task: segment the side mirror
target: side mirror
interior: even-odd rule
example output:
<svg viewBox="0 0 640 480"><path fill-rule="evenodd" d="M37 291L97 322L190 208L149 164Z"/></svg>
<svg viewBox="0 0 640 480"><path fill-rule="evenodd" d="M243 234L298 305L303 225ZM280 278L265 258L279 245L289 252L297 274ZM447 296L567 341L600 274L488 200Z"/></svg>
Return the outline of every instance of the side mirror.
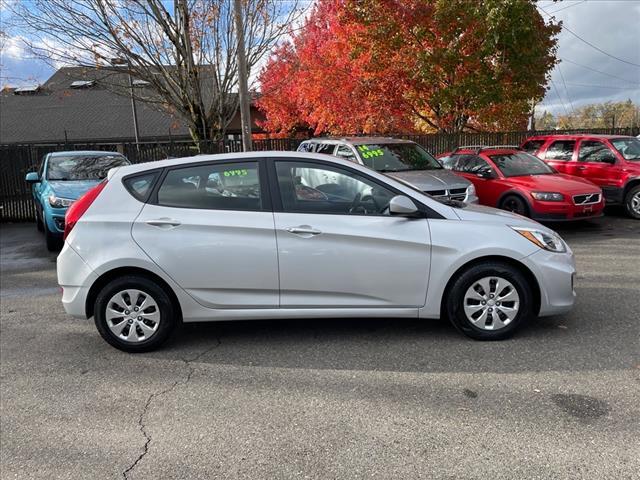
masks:
<svg viewBox="0 0 640 480"><path fill-rule="evenodd" d="M31 183L31 184L40 182L40 180L39 176L37 172L30 172L26 174L25 180L27 183Z"/></svg>
<svg viewBox="0 0 640 480"><path fill-rule="evenodd" d="M398 195L393 197L390 201L389 206L389 211L391 215L409 217L413 217L418 216L419 212L418 208L413 201L409 198L402 195Z"/></svg>

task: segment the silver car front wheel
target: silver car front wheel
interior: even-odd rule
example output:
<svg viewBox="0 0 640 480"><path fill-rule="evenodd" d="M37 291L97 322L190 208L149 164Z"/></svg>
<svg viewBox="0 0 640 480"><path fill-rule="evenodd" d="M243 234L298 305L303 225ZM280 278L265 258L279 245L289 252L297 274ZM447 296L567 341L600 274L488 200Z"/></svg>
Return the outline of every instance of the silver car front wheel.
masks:
<svg viewBox="0 0 640 480"><path fill-rule="evenodd" d="M464 312L468 320L475 326L483 330L498 330L503 328L513 321L519 312L520 302L519 294L513 284L506 279L496 276L488 276L475 281L467 290L464 296Z"/></svg>

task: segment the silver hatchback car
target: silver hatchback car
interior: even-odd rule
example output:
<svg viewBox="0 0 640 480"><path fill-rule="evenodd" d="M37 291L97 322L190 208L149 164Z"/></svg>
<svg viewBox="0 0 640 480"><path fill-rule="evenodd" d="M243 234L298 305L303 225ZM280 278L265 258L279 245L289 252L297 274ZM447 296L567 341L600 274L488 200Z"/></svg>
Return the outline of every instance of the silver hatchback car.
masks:
<svg viewBox="0 0 640 480"><path fill-rule="evenodd" d="M575 270L573 255L562 239L551 230L524 217L491 208L456 202L438 201L415 188L355 163L330 156L295 152L258 152L190 157L121 167L110 171L107 179L73 204L65 217L65 244L56 262L64 309L74 317L93 318L99 332L112 346L135 353L157 348L180 322L283 318L382 317L430 318L447 317L460 331L476 339L505 339L530 317L560 314L571 309L574 303L573 277Z"/></svg>
<svg viewBox="0 0 640 480"><path fill-rule="evenodd" d="M408 140L382 137L345 137L341 138L316 138L304 141L298 146L298 151L319 153L333 155L368 167L397 179L411 184L420 190L438 199L443 199L463 201L467 203L477 203L478 199L474 185L466 179L444 168L436 159L417 143Z"/></svg>

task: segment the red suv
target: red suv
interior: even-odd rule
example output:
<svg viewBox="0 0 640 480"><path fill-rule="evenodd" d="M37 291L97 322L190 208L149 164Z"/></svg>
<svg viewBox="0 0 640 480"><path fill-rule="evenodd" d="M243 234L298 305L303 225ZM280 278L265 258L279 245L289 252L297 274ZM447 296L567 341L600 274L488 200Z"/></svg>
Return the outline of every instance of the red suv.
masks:
<svg viewBox="0 0 640 480"><path fill-rule="evenodd" d="M536 157L521 150L517 147L461 147L449 154L438 157L443 166L470 180L474 185L481 204L508 210L542 221L553 221L576 220L601 216L604 208L604 199L600 188L587 180L560 174Z"/></svg>
<svg viewBox="0 0 640 480"><path fill-rule="evenodd" d="M640 139L633 137L625 136L576 134L574 135L543 135L530 137L522 144L522 149L535 155L562 173L588 179L602 188L608 204L622 204L630 216L640 220Z"/></svg>

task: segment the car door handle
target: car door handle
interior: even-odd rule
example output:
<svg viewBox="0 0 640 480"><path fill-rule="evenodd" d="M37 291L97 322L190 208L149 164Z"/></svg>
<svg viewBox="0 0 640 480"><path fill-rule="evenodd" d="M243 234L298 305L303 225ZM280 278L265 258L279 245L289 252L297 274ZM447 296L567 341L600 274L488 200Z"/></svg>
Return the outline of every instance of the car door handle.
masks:
<svg viewBox="0 0 640 480"><path fill-rule="evenodd" d="M182 224L177 220L172 219L168 218L159 218L161 219L147 220L145 223L148 225L161 228L174 228Z"/></svg>
<svg viewBox="0 0 640 480"><path fill-rule="evenodd" d="M308 226L300 226L296 227L291 227L285 228L286 231L293 234L300 235L308 235L313 236L323 233L320 231L312 228Z"/></svg>
<svg viewBox="0 0 640 480"><path fill-rule="evenodd" d="M580 170L585 170L588 168L584 166L578 166L577 169Z"/></svg>

